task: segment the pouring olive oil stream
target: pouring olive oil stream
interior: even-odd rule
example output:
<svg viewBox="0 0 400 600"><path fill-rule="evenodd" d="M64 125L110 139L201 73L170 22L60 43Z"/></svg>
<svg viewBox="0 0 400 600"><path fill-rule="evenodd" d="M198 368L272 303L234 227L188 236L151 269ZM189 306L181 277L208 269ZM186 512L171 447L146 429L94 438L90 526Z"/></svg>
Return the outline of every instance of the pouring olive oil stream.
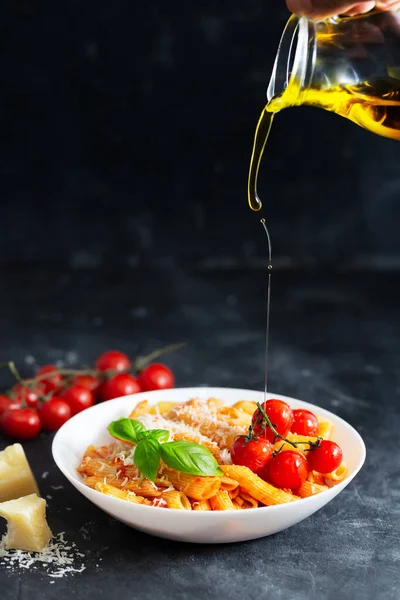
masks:
<svg viewBox="0 0 400 600"><path fill-rule="evenodd" d="M252 210L259 211L263 207L257 192L257 182L260 165L275 114L286 108L304 105L313 106L333 112L380 136L400 141L400 13L388 11L384 12L375 11L357 17L335 18L317 22L293 15L289 20L282 36L267 94L268 102L261 114L256 128L248 178L248 202ZM268 246L268 267L265 354L265 400L268 387L268 363L272 258L270 237L264 217L261 221L267 236Z"/></svg>

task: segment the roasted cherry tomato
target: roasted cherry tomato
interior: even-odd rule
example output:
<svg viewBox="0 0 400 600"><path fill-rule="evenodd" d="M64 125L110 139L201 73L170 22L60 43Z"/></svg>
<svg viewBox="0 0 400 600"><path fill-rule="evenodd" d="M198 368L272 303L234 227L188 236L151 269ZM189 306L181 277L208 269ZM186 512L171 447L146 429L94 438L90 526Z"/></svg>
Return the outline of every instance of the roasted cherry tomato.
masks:
<svg viewBox="0 0 400 600"><path fill-rule="evenodd" d="M286 402L276 399L271 399L263 403L262 407L276 430L279 434L285 437L289 431L293 421L293 413L290 407ZM258 435L263 428L263 414L257 409L253 415L252 421L254 428L254 433ZM263 438L273 442L274 439L274 434L268 424L262 434Z"/></svg>
<svg viewBox="0 0 400 600"><path fill-rule="evenodd" d="M74 415L94 405L94 400L92 392L86 388L80 385L73 385L64 392L62 396L64 400L68 403L71 408L72 414Z"/></svg>
<svg viewBox="0 0 400 600"><path fill-rule="evenodd" d="M147 391L167 389L173 388L175 384L175 379L173 373L167 366L160 363L155 363L148 366L139 374L138 381L143 391Z"/></svg>
<svg viewBox="0 0 400 600"><path fill-rule="evenodd" d="M62 386L63 380L62 375L58 371L56 365L45 365L40 368L36 373L36 377L49 373L49 377L44 378L40 379L39 383L43 385L46 393L53 392L57 391Z"/></svg>
<svg viewBox="0 0 400 600"><path fill-rule="evenodd" d="M306 458L300 453L296 451L288 450L280 452L269 461L264 472L261 476L272 485L278 488L293 489L300 487L302 483L306 480L308 473L308 463Z"/></svg>
<svg viewBox="0 0 400 600"><path fill-rule="evenodd" d="M267 440L260 438L249 440L243 436L238 436L231 447L231 457L233 464L246 466L258 475L264 470L272 456L274 449L273 445Z"/></svg>
<svg viewBox="0 0 400 600"><path fill-rule="evenodd" d="M97 358L96 363L96 369L100 371L105 371L109 370L116 371L120 372L129 370L131 366L130 358L125 354L119 351L111 350L104 353Z"/></svg>
<svg viewBox="0 0 400 600"><path fill-rule="evenodd" d="M290 429L293 433L301 435L310 436L318 436L319 423L317 417L310 411L303 409L293 409L293 422Z"/></svg>
<svg viewBox="0 0 400 600"><path fill-rule="evenodd" d="M41 424L40 419L36 411L27 408L25 409L16 408L6 411L1 418L1 427L4 433L11 438L25 440L31 439L37 436L41 428Z"/></svg>
<svg viewBox="0 0 400 600"><path fill-rule="evenodd" d="M16 399L12 399L7 396L3 394L0 394L0 415L1 415L8 410L14 409L20 407L20 401Z"/></svg>
<svg viewBox="0 0 400 600"><path fill-rule="evenodd" d="M310 469L323 474L330 473L339 467L343 458L343 454L339 445L332 441L328 440L322 440L318 447L312 449L307 452L307 458Z"/></svg>
<svg viewBox="0 0 400 600"><path fill-rule="evenodd" d="M70 405L63 399L55 396L46 402L39 408L38 413L44 429L50 431L57 431L64 423L70 419L72 415L72 411Z"/></svg>
<svg viewBox="0 0 400 600"><path fill-rule="evenodd" d="M127 395L134 394L142 391L137 379L129 374L122 373L113 377L104 383L100 390L100 396L103 401L109 400Z"/></svg>
<svg viewBox="0 0 400 600"><path fill-rule="evenodd" d="M13 386L12 391L15 398L21 404L25 404L29 408L37 408L39 402L45 394L45 385L40 382L34 386L26 386L21 382Z"/></svg>
<svg viewBox="0 0 400 600"><path fill-rule="evenodd" d="M93 375L77 375L73 378L71 382L71 386L76 385L82 386L90 391L95 395L96 395L100 388L101 382L98 378Z"/></svg>

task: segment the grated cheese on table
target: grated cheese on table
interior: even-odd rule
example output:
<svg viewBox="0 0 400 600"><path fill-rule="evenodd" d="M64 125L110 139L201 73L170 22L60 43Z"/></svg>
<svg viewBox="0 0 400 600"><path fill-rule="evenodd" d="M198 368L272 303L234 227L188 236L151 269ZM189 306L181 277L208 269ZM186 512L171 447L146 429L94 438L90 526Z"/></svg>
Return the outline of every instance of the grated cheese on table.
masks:
<svg viewBox="0 0 400 600"><path fill-rule="evenodd" d="M53 579L75 574L83 572L86 568L82 560L85 556L78 549L74 542L67 542L65 539L65 532L62 532L53 538L42 552L38 553L34 553L17 550L10 550L6 549L4 544L5 536L0 543L0 566L6 569L11 573L15 573L24 569L37 570L41 567L45 574Z"/></svg>

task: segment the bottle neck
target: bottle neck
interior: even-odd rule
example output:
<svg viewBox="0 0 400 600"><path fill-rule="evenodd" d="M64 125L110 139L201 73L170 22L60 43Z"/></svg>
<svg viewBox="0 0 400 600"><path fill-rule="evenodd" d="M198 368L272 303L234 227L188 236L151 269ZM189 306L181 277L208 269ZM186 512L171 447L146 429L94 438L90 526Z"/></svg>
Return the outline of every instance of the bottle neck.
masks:
<svg viewBox="0 0 400 600"><path fill-rule="evenodd" d="M301 103L302 92L308 89L313 77L316 58L316 27L314 22L304 17L292 15L288 22L282 35L267 92L268 102L275 98L282 98L285 94L285 106L293 106Z"/></svg>

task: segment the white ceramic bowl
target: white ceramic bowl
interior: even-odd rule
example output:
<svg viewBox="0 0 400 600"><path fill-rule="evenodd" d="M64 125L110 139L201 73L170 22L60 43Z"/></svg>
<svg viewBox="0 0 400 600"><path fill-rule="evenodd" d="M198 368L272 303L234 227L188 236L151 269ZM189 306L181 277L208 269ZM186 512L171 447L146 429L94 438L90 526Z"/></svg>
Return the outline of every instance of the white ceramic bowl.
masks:
<svg viewBox="0 0 400 600"><path fill-rule="evenodd" d="M263 402L264 392L224 388L183 388L164 391L137 394L102 403L80 413L67 422L55 436L52 449L55 462L61 471L77 490L105 512L127 525L156 536L173 540L197 543L224 543L245 541L271 535L298 523L318 510L329 502L346 487L362 467L366 453L364 442L355 429L343 420L330 412L311 404L282 396L268 394L269 397L279 398L288 402L292 408L306 408L333 421L335 426L334 438L343 450L345 460L349 468L349 475L343 482L323 493L287 504L239 511L222 511L208 512L167 509L138 505L107 496L86 486L76 470L87 445L109 443L112 439L105 429L110 422L122 416L127 416L138 401L147 399L151 405L163 400L182 402L194 397L217 397L229 404L242 400Z"/></svg>

